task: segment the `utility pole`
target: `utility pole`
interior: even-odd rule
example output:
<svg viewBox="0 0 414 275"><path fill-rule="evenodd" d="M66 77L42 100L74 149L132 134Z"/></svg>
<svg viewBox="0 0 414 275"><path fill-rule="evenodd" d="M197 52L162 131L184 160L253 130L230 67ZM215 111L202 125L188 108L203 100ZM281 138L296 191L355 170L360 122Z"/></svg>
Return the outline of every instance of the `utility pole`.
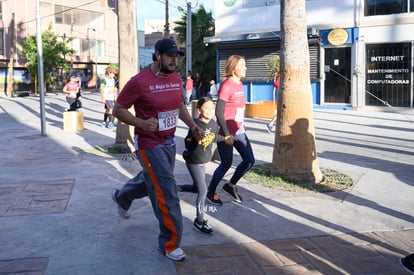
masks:
<svg viewBox="0 0 414 275"><path fill-rule="evenodd" d="M190 71L192 71L192 18L191 5L191 1L187 1L187 17L186 36L186 68L187 72Z"/></svg>
<svg viewBox="0 0 414 275"><path fill-rule="evenodd" d="M40 100L40 107L41 129L41 134L42 136L46 136L46 130L45 107L45 102L44 85L43 62L42 37L41 31L40 16L40 7L39 0L36 0L36 10L35 14L36 22L36 27L37 49L37 53L38 75L39 88Z"/></svg>
<svg viewBox="0 0 414 275"><path fill-rule="evenodd" d="M15 45L15 13L12 13L12 20L9 29L10 44L9 57L8 67L7 88L7 95L8 97L12 97L13 88L14 80L13 73L14 75L14 65Z"/></svg>
<svg viewBox="0 0 414 275"><path fill-rule="evenodd" d="M165 24L164 33L164 37L168 37L170 32L169 29L169 1L167 0L165 0Z"/></svg>
<svg viewBox="0 0 414 275"><path fill-rule="evenodd" d="M95 66L95 77L96 81L95 82L96 90L97 92L99 88L98 87L98 57L99 53L98 50L99 52L98 45L98 36L97 31L98 30L94 29L95 33L95 46L96 50L95 48L96 53Z"/></svg>

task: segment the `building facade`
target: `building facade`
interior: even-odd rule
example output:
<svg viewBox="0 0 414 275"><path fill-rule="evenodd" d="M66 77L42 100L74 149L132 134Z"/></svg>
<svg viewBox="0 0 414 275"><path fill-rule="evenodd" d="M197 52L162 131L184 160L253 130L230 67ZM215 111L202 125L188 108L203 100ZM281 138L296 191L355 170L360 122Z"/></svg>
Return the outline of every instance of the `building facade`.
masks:
<svg viewBox="0 0 414 275"><path fill-rule="evenodd" d="M41 32L45 31L51 24L53 32L64 40L68 38L74 38L68 46L74 50L75 54L67 59L71 65L70 73L75 74L82 78L83 86L95 87L97 78L102 78L109 63L118 63L118 37L116 1L100 0L94 1L70 0L40 0ZM26 70L26 58L20 54L21 50L20 44L29 36L35 36L37 32L36 25L36 0L9 0L0 2L0 90L4 91L6 87L7 77L10 67L13 67L14 81L18 83L27 83L31 81ZM62 74L66 72L57 71L53 74L63 82ZM17 87L17 89L24 89L24 87Z"/></svg>
<svg viewBox="0 0 414 275"><path fill-rule="evenodd" d="M387 106L413 108L414 102L413 86L414 46L414 0L347 0L341 1L319 0L307 0L306 5L311 71L311 80L314 105L329 108L366 109ZM246 97L251 102L262 100L271 100L274 96L272 82L269 76L270 71L266 65L273 55L279 54L280 46L280 0L261 1L257 0L215 0L216 20L216 32L214 37L204 38L205 43L217 43L218 75L222 76L225 59L231 54L245 55L248 69L245 86Z"/></svg>

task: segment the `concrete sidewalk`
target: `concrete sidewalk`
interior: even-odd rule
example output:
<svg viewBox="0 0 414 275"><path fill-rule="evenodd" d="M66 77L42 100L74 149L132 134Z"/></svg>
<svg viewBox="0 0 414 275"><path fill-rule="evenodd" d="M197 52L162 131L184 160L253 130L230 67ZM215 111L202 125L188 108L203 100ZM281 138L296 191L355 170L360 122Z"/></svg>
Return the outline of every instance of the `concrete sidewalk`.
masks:
<svg viewBox="0 0 414 275"><path fill-rule="evenodd" d="M414 112L408 109L404 115L398 113L315 110L314 114L319 162L320 166L342 172L352 177L356 183L351 189L332 193L290 192L266 188L241 180L239 190L245 201L240 205L232 202L219 186L218 192L225 205L219 207L208 206L208 218L215 231L212 236L205 236L191 229L195 214L195 194L180 193L184 224L183 248L188 256L184 262L175 263L160 255L156 248L158 227L148 199L136 200L131 209L132 218L126 221L118 217L110 195L112 187L120 187L141 168L136 160L115 157L104 152L100 148L114 143L115 130L100 127L104 110L97 92L85 92L83 98L84 130L80 132L63 131L63 112L67 105L63 94L46 96L46 137L40 136L39 97L6 98L0 95L0 162L2 169L0 176L0 274L309 274L404 274L398 263L398 258L414 250L414 122ZM258 163L271 162L274 136L267 133L262 119L247 119L248 134ZM175 171L177 183L187 183L191 181L181 155L186 127L181 123L177 130L177 158ZM207 165L208 181L218 163L212 162ZM234 164L240 159L236 154Z"/></svg>

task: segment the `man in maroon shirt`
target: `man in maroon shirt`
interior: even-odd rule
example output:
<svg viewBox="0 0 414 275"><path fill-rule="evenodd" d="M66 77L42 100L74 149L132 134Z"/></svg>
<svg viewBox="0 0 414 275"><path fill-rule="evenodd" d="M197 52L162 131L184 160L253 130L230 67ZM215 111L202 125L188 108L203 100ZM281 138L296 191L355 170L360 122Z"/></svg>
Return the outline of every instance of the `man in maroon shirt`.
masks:
<svg viewBox="0 0 414 275"><path fill-rule="evenodd" d="M159 222L160 232L158 240L158 248L164 255L173 260L179 261L184 259L185 255L180 246L183 230L181 210L177 193L177 188L173 172L176 152L174 132L179 118L187 125L198 139L203 138L203 131L196 125L183 102L181 76L176 72L178 55L185 55L178 48L175 42L171 39L166 38L158 41L155 46L155 51L151 68L145 70L132 77L123 88L114 107L113 114L120 120L127 124L135 126L135 145L138 158L143 169L138 175L126 183L120 190L114 189L112 197L118 206L118 212L121 217L129 218L128 210L133 200L148 195L151 201L154 212ZM127 110L134 105L135 117Z"/></svg>

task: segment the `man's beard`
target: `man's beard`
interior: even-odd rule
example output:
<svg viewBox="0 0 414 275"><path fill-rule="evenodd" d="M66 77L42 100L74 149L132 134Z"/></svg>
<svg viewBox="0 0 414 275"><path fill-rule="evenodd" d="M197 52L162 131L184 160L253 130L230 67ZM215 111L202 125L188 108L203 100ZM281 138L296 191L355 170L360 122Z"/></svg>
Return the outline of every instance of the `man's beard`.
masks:
<svg viewBox="0 0 414 275"><path fill-rule="evenodd" d="M171 70L167 68L162 67L160 71L161 73L166 74L170 74L174 72L176 70Z"/></svg>
<svg viewBox="0 0 414 275"><path fill-rule="evenodd" d="M174 72L175 72L176 66L167 66L161 65L160 72L166 74L170 74ZM170 67L174 67L174 69L172 70L168 68ZM160 64L162 64L161 62Z"/></svg>

